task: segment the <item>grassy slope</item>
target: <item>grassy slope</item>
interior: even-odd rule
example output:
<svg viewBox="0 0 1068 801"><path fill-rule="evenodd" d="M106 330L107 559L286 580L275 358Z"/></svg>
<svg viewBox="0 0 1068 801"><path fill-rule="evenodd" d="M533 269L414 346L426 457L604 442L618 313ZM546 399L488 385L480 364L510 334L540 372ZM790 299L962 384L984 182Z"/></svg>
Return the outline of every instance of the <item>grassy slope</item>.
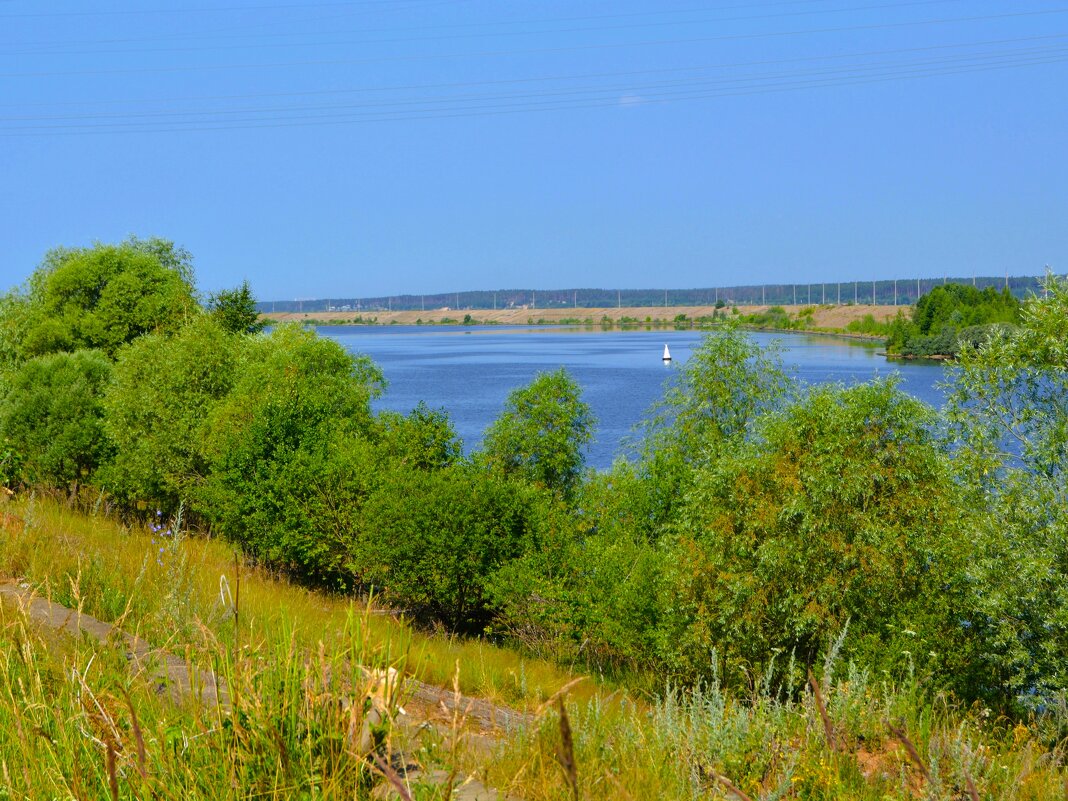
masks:
<svg viewBox="0 0 1068 801"><path fill-rule="evenodd" d="M316 786L315 797L366 797L375 781L362 757L338 746L351 722L336 700L352 689L351 663L399 664L428 680L446 685L458 662L462 688L531 709L571 680L571 673L503 648L419 633L387 617L362 614L346 601L302 590L256 570L243 569L240 581L240 632L236 637L228 597L220 602L220 575L237 591L233 553L217 541L153 542L152 533L68 511L57 503L40 500L16 507L27 527L11 526L0 542L0 572L40 583L54 598L114 620L162 645L213 661L236 689L237 711L225 721L196 709L170 710L145 687L125 677L122 656L70 641L58 647L8 608L0 618L0 776L16 797L110 798L113 776L118 797L204 798L301 797ZM772 798L853 799L1064 799L1068 787L1063 743L1068 713L1026 723L994 719L982 708L962 709L943 697L932 699L915 677L866 676L829 660L822 671L825 709L806 688L782 695L760 686L743 699L711 687L693 695L647 700L587 680L573 689L568 706L574 748L563 746L559 717L549 705L533 726L487 749L459 747L447 732L425 734L411 747L425 765L478 771L487 783L528 799ZM440 788L415 788L415 798L443 797Z"/></svg>
<svg viewBox="0 0 1068 801"><path fill-rule="evenodd" d="M233 638L234 621L221 597L236 597L243 642L268 637L280 629L291 629L298 647L316 648L321 640L330 649L342 636L354 609L352 600L309 591L262 570L240 565L229 545L214 539L186 538L176 543L139 526L127 527L105 518L82 515L51 501L39 499L21 504L20 514L28 521L25 533L0 540L0 575L20 578L40 587L43 595L108 621L123 620L123 627L160 647L177 650L200 640L202 626L220 637ZM407 672L429 683L450 687L459 663L461 691L521 708L537 706L575 676L545 661L525 659L515 652L483 642L418 632L407 624L375 609L367 618L371 647L389 662L388 654L405 654Z"/></svg>

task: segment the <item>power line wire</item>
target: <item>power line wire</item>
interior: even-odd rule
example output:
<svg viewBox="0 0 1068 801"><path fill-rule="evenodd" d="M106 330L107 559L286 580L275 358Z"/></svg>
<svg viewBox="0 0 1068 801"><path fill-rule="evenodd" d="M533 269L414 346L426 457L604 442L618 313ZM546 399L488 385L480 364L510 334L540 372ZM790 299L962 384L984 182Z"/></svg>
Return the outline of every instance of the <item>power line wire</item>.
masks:
<svg viewBox="0 0 1068 801"><path fill-rule="evenodd" d="M264 117L222 122L215 124L193 119L186 124L171 121L169 128L158 127L158 123L117 123L14 127L0 131L0 136L49 135L76 135L110 133L160 133L306 127L310 126L487 116L535 111L547 111L620 106L620 98L564 100L544 100L493 104L441 110L415 110L394 114L363 114L321 115L303 118L292 116ZM982 71L1068 62L1068 52L1055 58L1026 58L950 68L923 68L899 69L868 76L845 76L833 79L817 78L806 80L791 79L724 90L702 91L685 90L654 93L636 99L643 104L652 104L722 97L734 97L804 89L862 85L911 78L934 77Z"/></svg>
<svg viewBox="0 0 1068 801"><path fill-rule="evenodd" d="M293 111L302 112L450 103L469 101L502 100L548 97L624 91L639 92L668 87L704 86L742 81L748 82L776 78L817 75L827 75L902 67L947 65L964 62L995 63L1009 59L1068 54L1067 47L1047 47L965 54L901 63L859 63L815 70L780 73L771 75L700 79L692 77L646 83L629 83L609 85L584 86L506 94L432 97L372 102L229 109L147 111L132 113L97 113L68 115L0 116L0 122L94 120L210 116L230 116L242 114L274 114Z"/></svg>
<svg viewBox="0 0 1068 801"><path fill-rule="evenodd" d="M436 37L410 37L384 41L436 41L441 39L528 35L554 33L594 32L668 26L747 21L892 9L966 2L966 0L903 0L905 1L745 16L643 22L620 25L514 31L492 31ZM655 11L571 17L405 26L404 31L423 31L510 26L532 26L680 13L707 13L710 9L662 10ZM188 33L156 38L147 38L143 36L115 39L49 42L0 43L0 47L16 46L46 48L103 44L144 43L182 39L233 38L231 33ZM144 48L117 50L68 51L49 49L34 51L10 51L7 55L107 54L112 53L171 52L210 49L205 47L164 50L157 48ZM297 32L291 31L271 33L251 34L250 38L255 38L387 33L396 33L398 28L364 28L350 31ZM243 48L281 46L322 46L321 42L293 43L266 43L234 46ZM720 11L753 7L744 5L712 10Z"/></svg>
<svg viewBox="0 0 1068 801"><path fill-rule="evenodd" d="M803 35L889 29L980 21L988 21L1068 13L1068 7L1047 10L1012 12L1001 14L943 18L891 23L880 23L783 31L724 35L709 37L588 44L535 49L423 54L416 56L394 55L360 59L353 59L218 65L207 64L172 67L141 67L126 69L31 72L13 72L0 74L3 78L112 74L211 71L231 69L262 69L276 67L377 63L376 62L529 55L601 49L688 44L704 44L714 42L778 38ZM386 40L379 40L372 43L391 44Z"/></svg>
<svg viewBox="0 0 1068 801"><path fill-rule="evenodd" d="M278 92L193 96L162 98L143 98L133 101L142 104L150 104L313 96L454 88L579 80L690 72L697 72L721 69L869 57L1018 43L1068 39L1068 32L1043 35L925 46L803 56L783 59L768 59L647 69L571 74L555 74L526 77L414 84L403 84ZM132 102L130 98L92 99L0 104L0 108L7 107L21 107L25 108L55 106L120 104Z"/></svg>

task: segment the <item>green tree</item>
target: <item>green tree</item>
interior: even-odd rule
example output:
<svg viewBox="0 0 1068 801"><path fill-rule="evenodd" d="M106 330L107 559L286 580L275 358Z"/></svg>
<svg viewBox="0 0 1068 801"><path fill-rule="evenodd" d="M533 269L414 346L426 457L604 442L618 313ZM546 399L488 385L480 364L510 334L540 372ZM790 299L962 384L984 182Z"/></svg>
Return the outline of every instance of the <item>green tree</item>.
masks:
<svg viewBox="0 0 1068 801"><path fill-rule="evenodd" d="M322 581L336 579L352 533L343 530L347 523L308 514L313 510L334 514L337 510L330 496L341 498L349 483L357 489L373 479L371 400L379 394L384 383L380 370L366 357L353 355L338 344L294 325L281 325L266 336L248 340L236 369L237 379L231 391L211 410L206 422L205 450L210 471L198 493L197 509L216 523L219 530L261 560Z"/></svg>
<svg viewBox="0 0 1068 801"><path fill-rule="evenodd" d="M12 375L6 396L0 409L0 430L10 449L24 458L22 472L30 482L61 486L76 482L84 482L110 455L111 447L104 433L102 395L110 377L111 365L105 356L97 351L83 350L72 353L56 354L32 359L26 362Z"/></svg>
<svg viewBox="0 0 1068 801"><path fill-rule="evenodd" d="M678 501L686 492L697 468L712 463L737 440L744 439L760 415L778 406L791 393L792 385L783 369L777 348L762 348L740 329L732 326L706 335L681 368L677 368L668 381L663 399L653 408L651 417L645 422L638 466L639 481L627 484L635 503L644 509L643 527L648 538L655 538L666 523L673 519Z"/></svg>
<svg viewBox="0 0 1068 801"><path fill-rule="evenodd" d="M483 448L484 456L490 467L507 475L513 475L568 496L580 478L585 461L584 450L592 438L594 419L589 407L581 398L581 390L564 368L554 372L539 373L528 386L515 390L508 396L503 413L486 431Z"/></svg>
<svg viewBox="0 0 1068 801"><path fill-rule="evenodd" d="M378 443L379 452L383 460L423 470L440 469L456 463L462 458L462 441L457 437L447 413L443 410L432 410L422 400L407 416L388 411L380 412L377 418L375 439Z"/></svg>
<svg viewBox="0 0 1068 801"><path fill-rule="evenodd" d="M657 639L663 576L667 574L666 553L646 537L640 480L630 463L620 462L608 473L594 473L577 488L573 509L545 508L538 523L538 547L498 569L490 588L496 613L495 626L537 653L559 660L581 659L603 671L631 668L647 669L657 667Z"/></svg>
<svg viewBox="0 0 1068 801"><path fill-rule="evenodd" d="M911 310L911 317L906 319L901 313L892 325L887 342L888 352L917 357L942 356L956 356L969 342L976 343L984 341L998 328L1018 323L1020 315L1020 302L1006 289L999 291L991 287L982 290L963 284L950 284L936 287L918 300Z"/></svg>
<svg viewBox="0 0 1068 801"><path fill-rule="evenodd" d="M232 333L245 334L257 334L267 326L266 321L260 319L260 315L256 307L256 300L246 279L237 289L223 290L210 296L208 306L211 313L224 329Z"/></svg>
<svg viewBox="0 0 1068 801"><path fill-rule="evenodd" d="M117 450L114 459L101 474L100 481L124 500L150 500L157 506L172 510L182 501L191 501L191 492L210 472L204 448L205 424L216 404L229 393L235 380L243 343L210 315L198 316L174 335L152 334L140 338L121 350L104 400L106 429Z"/></svg>
<svg viewBox="0 0 1068 801"><path fill-rule="evenodd" d="M807 665L848 622L853 655L867 666L888 667L905 651L945 678L968 675L969 655L959 647L963 636L959 623L964 578L962 569L970 555L962 523L960 495L947 458L933 434L934 411L898 390L891 381L849 387L823 386L810 390L802 400L763 420L758 434L698 473L675 525L671 575L667 583L662 650L666 661L689 677L708 677L713 649L724 659L726 678L735 684L767 667L777 652L791 653Z"/></svg>
<svg viewBox="0 0 1068 801"><path fill-rule="evenodd" d="M197 313L190 260L187 253L162 240L131 239L118 245L98 244L90 248L57 249L50 252L28 281L25 327L21 337L21 358L86 348L96 348L113 357L121 346L146 333L177 330L189 317Z"/></svg>
<svg viewBox="0 0 1068 801"><path fill-rule="evenodd" d="M453 631L481 632L491 618L487 588L496 569L534 547L535 534L529 517L532 489L471 468L458 465L431 472L408 469L393 470L367 502L362 521L363 536L353 543L352 566L365 585L373 585L392 604L409 610L416 617L446 624Z"/></svg>
<svg viewBox="0 0 1068 801"><path fill-rule="evenodd" d="M1043 298L1033 297L1024 306L1019 330L1003 331L981 345L964 348L951 374L947 407L956 464L969 493L968 506L981 512L973 534L977 542L976 557L968 566L973 595L970 625L983 646L976 659L984 666L990 687L1007 701L1037 706L1054 700L1068 685L1068 520L1068 298L1068 282L1048 276Z"/></svg>

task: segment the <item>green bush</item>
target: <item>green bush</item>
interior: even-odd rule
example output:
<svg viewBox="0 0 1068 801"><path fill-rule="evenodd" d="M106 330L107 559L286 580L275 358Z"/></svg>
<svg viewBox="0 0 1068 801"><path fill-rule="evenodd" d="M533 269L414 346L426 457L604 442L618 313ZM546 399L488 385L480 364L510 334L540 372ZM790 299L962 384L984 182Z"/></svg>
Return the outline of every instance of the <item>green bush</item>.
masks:
<svg viewBox="0 0 1068 801"><path fill-rule="evenodd" d="M975 513L976 557L969 566L972 597L970 623L975 637L985 646L975 655L992 691L1030 709L1063 707L1068 678L1068 403L1068 282L1047 277L1044 298L1031 298L1024 306L1018 329L1002 325L979 347L965 347L950 374L951 389L945 411L958 479L969 493L966 503Z"/></svg>
<svg viewBox="0 0 1068 801"><path fill-rule="evenodd" d="M222 328L230 333L245 334L257 334L266 327L266 322L260 319L260 315L256 308L256 301L247 279L236 289L220 291L210 297L208 306L211 313L218 321Z"/></svg>
<svg viewBox="0 0 1068 801"><path fill-rule="evenodd" d="M422 401L407 416L388 411L379 412L375 424L375 437L382 460L409 467L426 470L439 469L458 462L462 456L462 442L456 435L448 415L444 410L433 410Z"/></svg>
<svg viewBox="0 0 1068 801"><path fill-rule="evenodd" d="M228 332L215 315L199 315L174 335L152 334L141 338L120 350L112 381L104 398L106 430L116 446L115 458L100 475L102 484L124 501L145 500L172 513L180 502L192 500L191 492L209 473L208 460L204 451L205 423L217 403L228 394L234 383L244 341Z"/></svg>
<svg viewBox="0 0 1068 801"><path fill-rule="evenodd" d="M990 287L983 290L960 284L950 284L936 287L929 293L920 298L912 309L911 320L899 315L888 330L887 351L909 357L956 357L964 345L985 341L995 326L1018 323L1021 312L1020 302L1005 289L1000 292Z"/></svg>
<svg viewBox="0 0 1068 801"><path fill-rule="evenodd" d="M384 382L379 370L368 358L354 356L336 343L293 325L282 325L266 336L249 340L236 369L237 379L230 393L213 408L206 422L205 450L210 472L197 494L197 508L227 536L264 561L316 579L332 578L338 571L349 536L350 511L342 508L374 478L371 400L378 395Z"/></svg>
<svg viewBox="0 0 1068 801"><path fill-rule="evenodd" d="M177 330L191 314L199 313L192 283L192 269L190 255L167 241L131 239L118 245L99 244L89 248L52 250L30 279L24 332L20 343L23 358L83 348L98 348L113 357L121 346L148 332Z"/></svg>
<svg viewBox="0 0 1068 801"><path fill-rule="evenodd" d="M515 390L508 396L503 413L486 431L484 443L484 458L490 467L506 476L515 476L568 496L579 481L585 460L583 451L592 438L594 420L588 405L581 400L581 390L564 368L551 373L541 373L526 387Z"/></svg>
<svg viewBox="0 0 1068 801"><path fill-rule="evenodd" d="M663 635L664 660L685 675L706 678L713 649L723 657L728 680L737 684L768 666L777 653L793 654L807 665L848 622L852 654L863 664L880 668L903 664L906 652L947 681L967 682L970 654L961 646L964 570L970 556L959 489L946 456L933 435L934 411L897 389L892 382L875 382L854 387L819 386L783 412L766 418L757 434L699 473L676 521L666 604L670 611Z"/></svg>
<svg viewBox="0 0 1068 801"><path fill-rule="evenodd" d="M32 483L60 485L87 481L92 474L110 456L112 448L104 433L102 397L111 375L111 365L105 355L94 349L39 357L27 361L11 376L7 392L0 410L0 430L10 450L24 458L22 470L25 479Z"/></svg>
<svg viewBox="0 0 1068 801"><path fill-rule="evenodd" d="M374 585L390 604L406 609L420 620L442 622L453 631L481 632L492 618L487 589L495 569L529 551L537 543L533 512L534 492L529 488L471 468L454 466L433 472L405 469L391 471L365 505L359 538L352 543L351 567L364 585Z"/></svg>
<svg viewBox="0 0 1068 801"><path fill-rule="evenodd" d="M501 568L493 579L492 595L497 612L494 624L535 652L565 660L581 659L601 670L616 671L657 666L657 635L663 579L667 572L666 554L650 536L650 503L647 487L629 464L619 463L608 474L593 474L583 485L574 503L577 514L545 516L538 548Z"/></svg>

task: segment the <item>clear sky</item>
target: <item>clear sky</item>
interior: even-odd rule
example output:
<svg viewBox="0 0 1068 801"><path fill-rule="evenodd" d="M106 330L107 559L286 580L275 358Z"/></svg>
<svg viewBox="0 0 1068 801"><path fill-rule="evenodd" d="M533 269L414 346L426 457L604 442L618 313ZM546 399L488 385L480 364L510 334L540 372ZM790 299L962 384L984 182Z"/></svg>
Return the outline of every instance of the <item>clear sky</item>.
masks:
<svg viewBox="0 0 1068 801"><path fill-rule="evenodd" d="M271 0L0 0L0 285L11 286L29 274L48 248L158 234L192 251L202 289L212 291L249 279L261 300L516 287L681 287L950 275L1032 274L1068 270L1068 1L1043 0L624 0L513 2L482 0L364 0L354 3Z"/></svg>

